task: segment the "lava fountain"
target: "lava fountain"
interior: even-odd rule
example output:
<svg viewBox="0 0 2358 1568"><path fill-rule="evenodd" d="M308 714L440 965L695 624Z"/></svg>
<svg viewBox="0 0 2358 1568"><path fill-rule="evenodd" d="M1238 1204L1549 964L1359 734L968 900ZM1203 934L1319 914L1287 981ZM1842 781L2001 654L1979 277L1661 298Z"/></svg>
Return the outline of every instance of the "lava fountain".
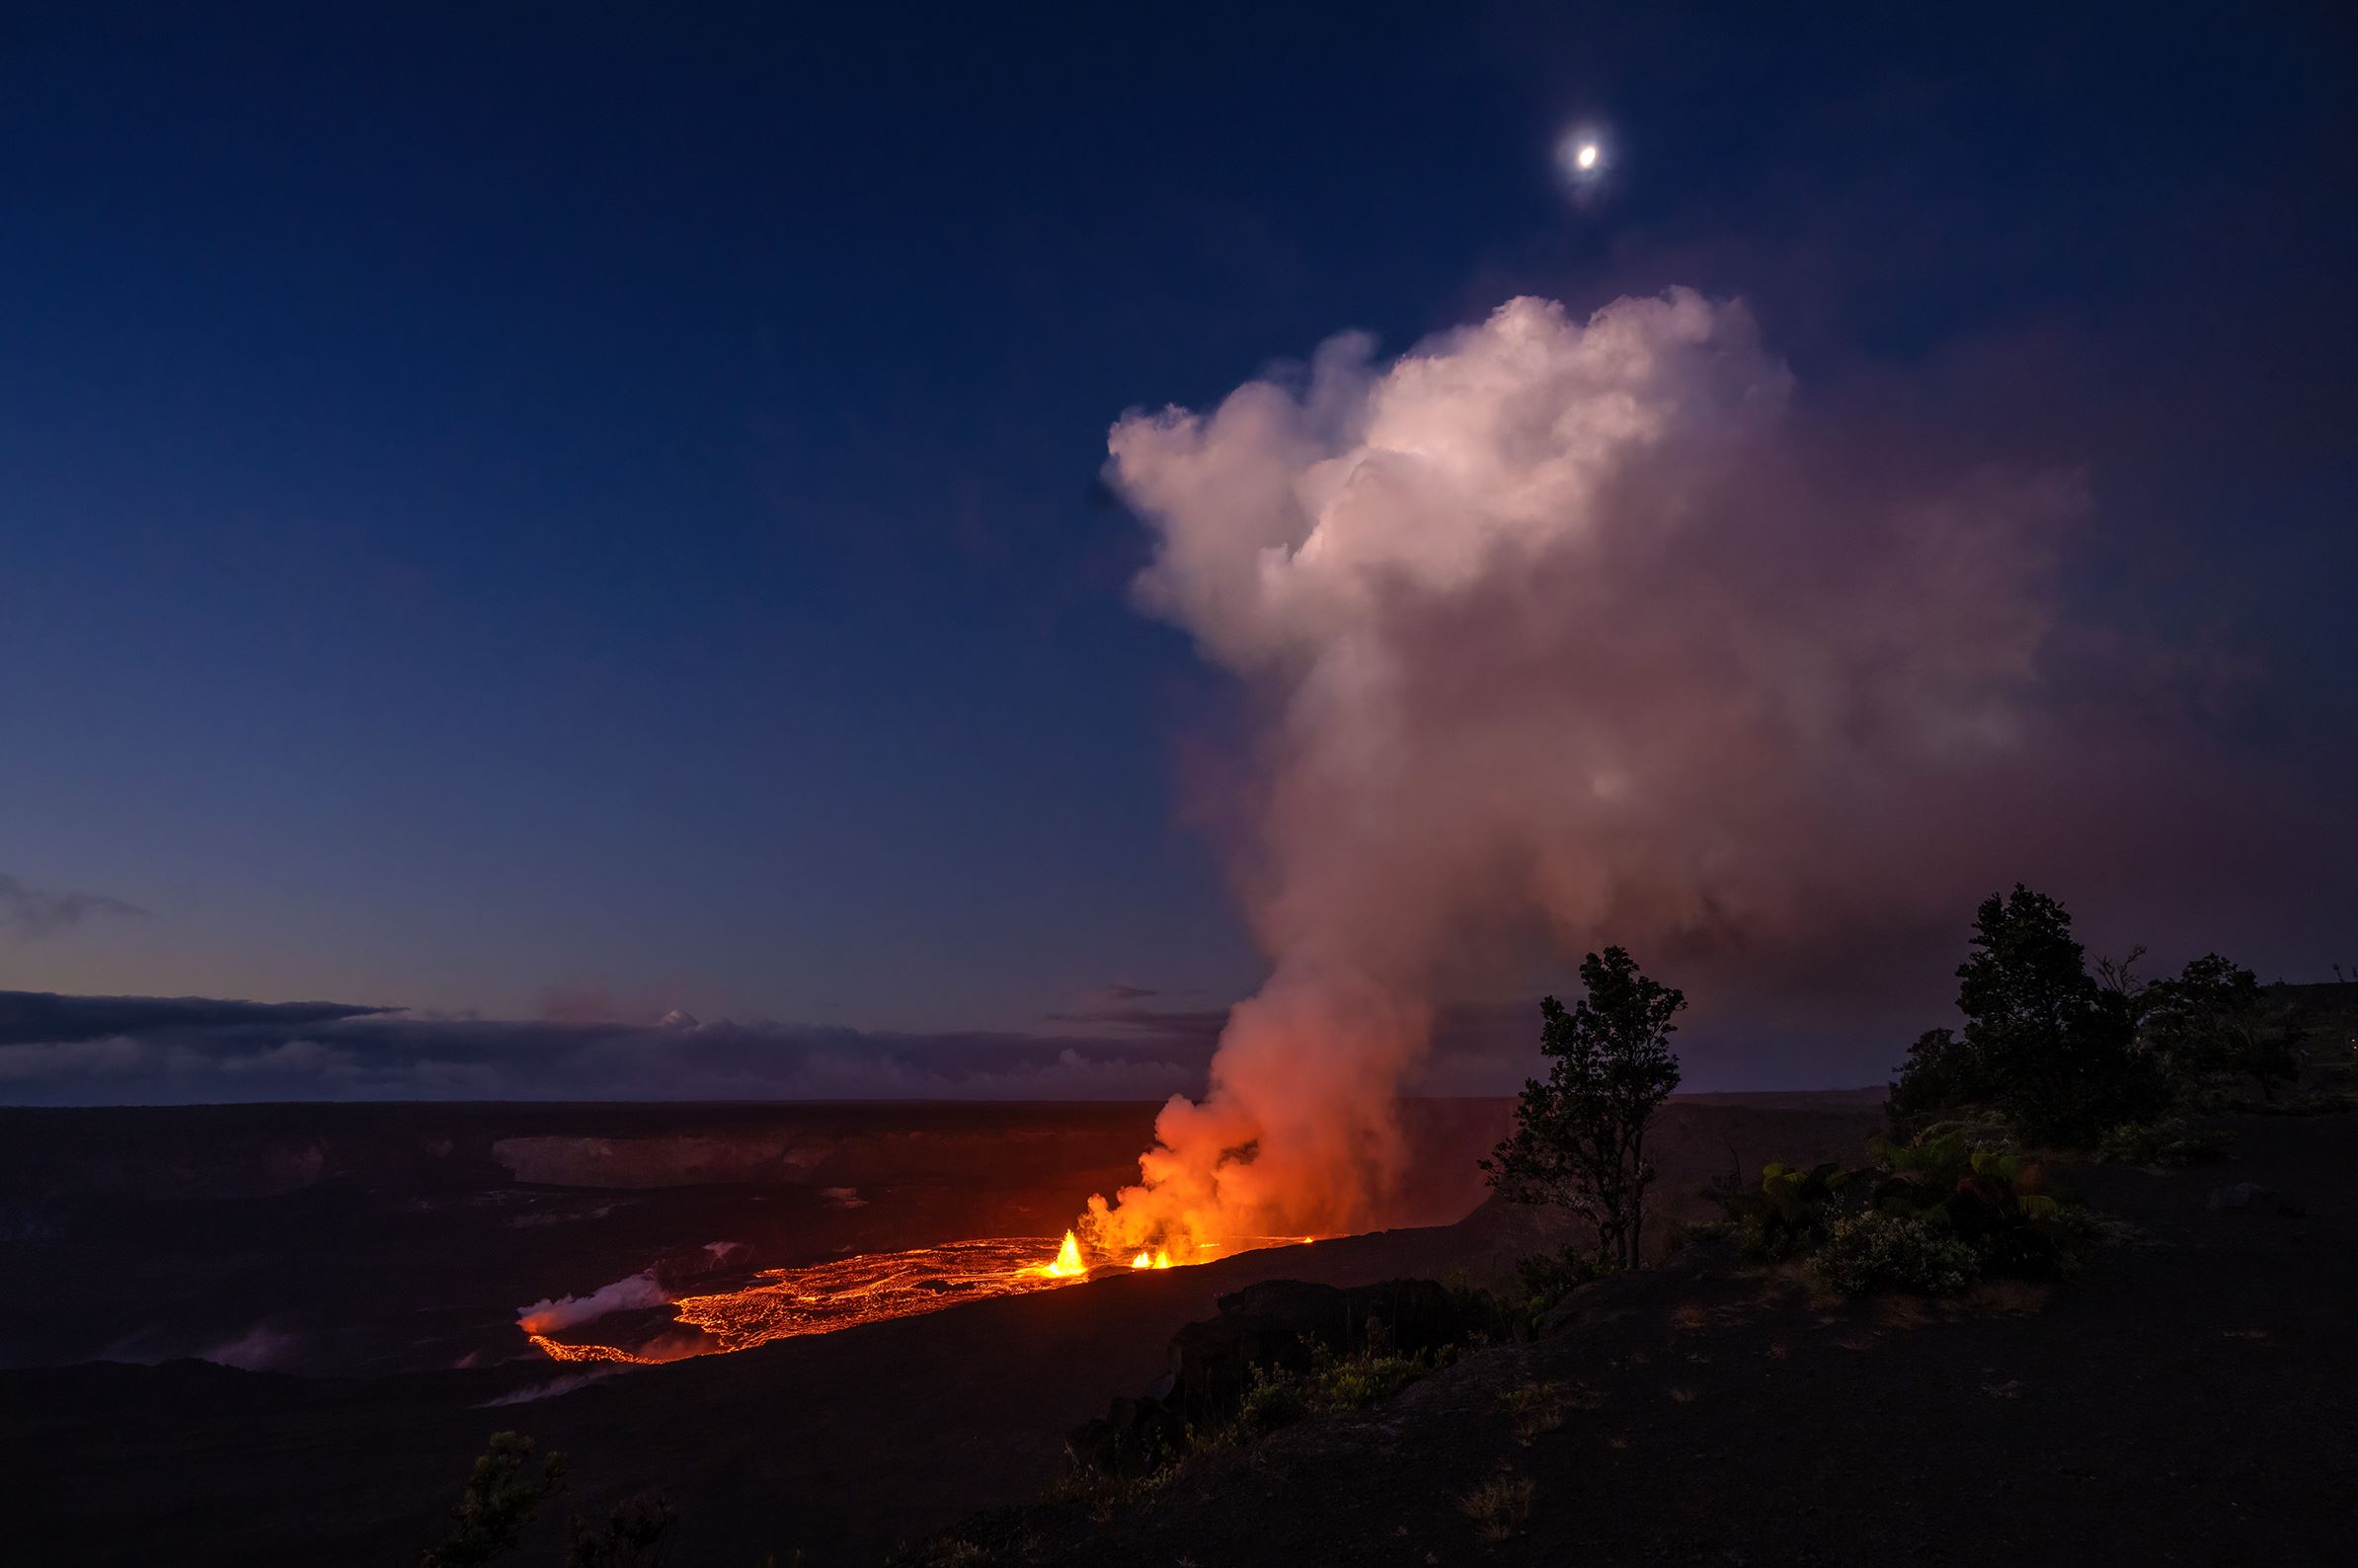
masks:
<svg viewBox="0 0 2358 1568"><path fill-rule="evenodd" d="M1076 1234L1067 1228L1056 1257L1041 1268L1041 1272L1051 1278L1069 1278L1086 1275L1087 1266L1080 1253Z"/></svg>

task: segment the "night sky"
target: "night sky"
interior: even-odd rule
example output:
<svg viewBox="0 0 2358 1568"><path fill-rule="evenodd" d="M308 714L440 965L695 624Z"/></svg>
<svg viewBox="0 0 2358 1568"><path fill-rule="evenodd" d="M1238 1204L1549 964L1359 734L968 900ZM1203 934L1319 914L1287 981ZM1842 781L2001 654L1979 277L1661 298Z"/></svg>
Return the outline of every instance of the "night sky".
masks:
<svg viewBox="0 0 2358 1568"><path fill-rule="evenodd" d="M2157 828L2136 878L2057 882L2095 944L2225 949L2272 978L2319 979L2358 958L2348 782L2357 775L2358 46L2339 7L1361 6L1308 8L10 7L0 25L0 989L338 1002L343 1012L0 1019L0 1100L237 1098L253 1093L1168 1092L1198 1076L1211 1029L1266 967L1231 895L1217 798L1251 719L1235 682L1132 599L1152 541L1104 477L1108 428L1129 409L1205 406L1353 327L1393 355L1528 292L1587 311L1677 284L1743 301L1811 407L1856 430L1858 464L2029 465L2076 475L2089 501L2058 576L2078 645L2135 646L2183 747L2224 778L2236 855L2206 853L2213 822ZM1753 1033L1726 1016L1699 1027L1696 1087L1874 1081L1898 1056L1890 991L1944 999L1970 905L1944 957L1860 986L1833 978ZM1485 983L1445 1028L1472 1040L1488 1012L1522 1046L1518 989ZM651 1067L668 1008L743 1027ZM1609 153L1598 181L1568 184L1557 143L1585 127Z"/></svg>

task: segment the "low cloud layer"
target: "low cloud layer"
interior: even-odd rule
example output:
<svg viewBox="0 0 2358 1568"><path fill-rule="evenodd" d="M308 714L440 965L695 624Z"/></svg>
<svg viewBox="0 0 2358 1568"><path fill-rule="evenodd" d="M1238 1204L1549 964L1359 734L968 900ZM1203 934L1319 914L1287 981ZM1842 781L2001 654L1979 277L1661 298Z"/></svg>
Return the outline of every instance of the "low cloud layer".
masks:
<svg viewBox="0 0 2358 1568"><path fill-rule="evenodd" d="M1089 1031L897 1033L765 1022L616 1023L453 1019L332 1002L265 1003L215 999L86 996L0 990L0 1105L144 1104L325 1099L1156 1099L1201 1080L1213 1034L1200 1014L1166 1020L1135 1010L1121 1020L1091 1017Z"/></svg>

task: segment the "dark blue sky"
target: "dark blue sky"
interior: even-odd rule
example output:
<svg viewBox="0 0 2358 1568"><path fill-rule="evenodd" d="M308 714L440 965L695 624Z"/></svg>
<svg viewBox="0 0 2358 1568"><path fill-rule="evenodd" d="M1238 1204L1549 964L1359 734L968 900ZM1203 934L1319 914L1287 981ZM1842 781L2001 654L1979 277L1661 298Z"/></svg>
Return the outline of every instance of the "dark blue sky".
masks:
<svg viewBox="0 0 2358 1568"><path fill-rule="evenodd" d="M1213 1006L1251 988L1260 971L1178 782L1232 730L1226 685L1125 597L1146 540L1097 482L1108 425L1129 406L1202 402L1347 326L1397 350L1526 290L1589 307L1676 282L1745 297L1802 385L1830 402L1906 408L1960 455L2083 465L2097 508L2071 592L2124 625L2170 627L2265 671L2219 729L2262 778L2344 765L2353 729L2358 227L2358 56L2335 7L1905 8L1422 7L1049 8L11 7L0 40L0 869L25 890L0 987L387 1002L503 1014L666 1008L913 1030L1024 1027L1111 980ZM2321 965L2319 909L2219 939L2266 968ZM1568 200L1549 147L1574 122L1602 126L1614 166L1597 200Z"/></svg>

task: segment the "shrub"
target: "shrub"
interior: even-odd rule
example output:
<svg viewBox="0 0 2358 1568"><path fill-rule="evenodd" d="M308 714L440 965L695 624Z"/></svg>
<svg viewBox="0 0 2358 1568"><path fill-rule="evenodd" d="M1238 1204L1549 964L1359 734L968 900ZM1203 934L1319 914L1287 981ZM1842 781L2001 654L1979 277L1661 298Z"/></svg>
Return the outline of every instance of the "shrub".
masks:
<svg viewBox="0 0 2358 1568"><path fill-rule="evenodd" d="M1914 1137L1904 1140L1882 1139L1888 1147L1920 1144L1952 1137L1960 1141L1968 1155L1983 1153L2013 1154L2020 1152L2013 1131L2004 1118L1995 1114L1944 1119L1926 1126Z"/></svg>
<svg viewBox="0 0 2358 1568"><path fill-rule="evenodd" d="M2137 1052L2155 1066L2180 1110L2203 1111L2266 1108L2274 1104L2278 1083L2297 1085L2311 1057L2307 1039L2313 1019L2310 1008L2279 986L2262 989L2253 972L2213 952L2188 962L2177 976L2147 983L2139 982L2133 966L2145 949L2137 948L2125 960L2099 964L2105 982L2133 1022ZM2245 1091L2255 1081L2260 1099L2251 1103Z"/></svg>
<svg viewBox="0 0 2358 1568"><path fill-rule="evenodd" d="M630 1497L615 1507L604 1524L593 1528L578 1517L568 1521L566 1536L566 1568L660 1568L663 1560L662 1539L676 1522L676 1511L661 1493L647 1492Z"/></svg>
<svg viewBox="0 0 2358 1568"><path fill-rule="evenodd" d="M1376 1349L1342 1356L1321 1345L1313 1350L1310 1368L1303 1372L1255 1365L1250 1371L1247 1387L1234 1416L1199 1444L1216 1448L1261 1436L1311 1415L1366 1408L1389 1397L1432 1372L1439 1363L1433 1356L1409 1356Z"/></svg>
<svg viewBox="0 0 2358 1568"><path fill-rule="evenodd" d="M1539 1435L1560 1430L1565 1422L1569 1401L1561 1384L1550 1381L1526 1384L1506 1391L1500 1397L1501 1404L1512 1419L1515 1436L1520 1444L1528 1446Z"/></svg>
<svg viewBox="0 0 2358 1568"><path fill-rule="evenodd" d="M959 1537L945 1537L925 1542L915 1554L893 1558L894 1568L985 1568L1001 1559L991 1550L978 1543Z"/></svg>
<svg viewBox="0 0 2358 1568"><path fill-rule="evenodd" d="M2224 1157L2235 1141L2234 1135L2226 1130L2199 1130L2180 1117L2167 1117L2145 1122L2121 1123L2107 1132L2096 1148L2097 1159L2110 1163L2149 1166L2183 1166Z"/></svg>
<svg viewBox="0 0 2358 1568"><path fill-rule="evenodd" d="M1543 1316L1575 1290L1611 1272L1583 1256L1575 1247L1567 1246L1557 1252L1528 1256L1517 1260L1516 1269L1525 1294L1524 1311L1532 1320Z"/></svg>
<svg viewBox="0 0 2358 1568"><path fill-rule="evenodd" d="M1533 1483L1528 1478L1504 1473L1478 1486L1461 1500L1462 1509L1476 1524L1483 1539L1502 1542L1512 1537L1529 1519L1534 1492Z"/></svg>
<svg viewBox="0 0 2358 1568"><path fill-rule="evenodd" d="M1910 1048L1887 1099L1886 1112L1896 1130L1902 1130L1955 1108L1989 1102L1998 1095L1981 1058L1946 1027L1925 1031Z"/></svg>
<svg viewBox="0 0 2358 1568"><path fill-rule="evenodd" d="M1709 1190L1735 1226L1745 1257L1754 1262L1776 1262L1811 1252L1824 1241L1827 1226L1837 1212L1837 1201L1853 1177L1838 1163L1824 1162L1806 1171L1774 1162L1764 1167L1758 1186L1747 1190L1732 1181Z"/></svg>
<svg viewBox="0 0 2358 1568"><path fill-rule="evenodd" d="M2044 1162L2008 1149L2002 1127L1959 1123L1938 1125L1911 1140L1869 1139L1870 1166L1849 1171L1830 1161L1806 1170L1773 1163L1764 1168L1758 1188L1744 1189L1731 1181L1711 1190L1738 1227L1748 1260L1770 1263L1805 1257L1829 1284L1850 1293L1892 1288L1947 1294L1981 1275L2045 1280L2076 1272L2095 1232L2075 1197L2050 1187Z"/></svg>
<svg viewBox="0 0 2358 1568"><path fill-rule="evenodd" d="M1295 1422L1309 1413L1310 1404L1300 1379L1284 1368L1252 1367L1248 1385L1233 1423L1237 1436L1258 1436Z"/></svg>
<svg viewBox="0 0 2358 1568"><path fill-rule="evenodd" d="M1953 1124L1937 1124L1906 1141L1874 1137L1868 1140L1868 1155L1882 1168L1895 1176L1918 1181L1927 1186L1945 1187L1973 1174L1975 1157L2001 1151L1976 1147L1967 1135Z"/></svg>
<svg viewBox="0 0 2358 1568"><path fill-rule="evenodd" d="M537 1475L527 1469L536 1448L531 1437L508 1430L492 1435L485 1452L476 1458L460 1501L450 1510L451 1528L444 1541L422 1554L419 1568L477 1568L512 1550L542 1503L566 1489L566 1458L562 1452L550 1454Z"/></svg>
<svg viewBox="0 0 2358 1568"><path fill-rule="evenodd" d="M2075 1272L2088 1245L2088 1228L2078 1222L2077 1199L2051 1189L2042 1160L1994 1148L1975 1148L1963 1130L1929 1134L1907 1145L1874 1138L1869 1149L1885 1171L1872 1194L1872 1207L1887 1214L1935 1220L1978 1252L1984 1273L2044 1280Z"/></svg>
<svg viewBox="0 0 2358 1568"><path fill-rule="evenodd" d="M1336 1357L1322 1346L1315 1355L1308 1384L1308 1400L1314 1410L1360 1410L1389 1397L1433 1372L1434 1364L1429 1358L1375 1352L1353 1357Z"/></svg>
<svg viewBox="0 0 2358 1568"><path fill-rule="evenodd" d="M1662 1231L1664 1255L1668 1256L1695 1244L1738 1237L1741 1229L1732 1219L1697 1221L1674 1220L1664 1226Z"/></svg>
<svg viewBox="0 0 2358 1568"><path fill-rule="evenodd" d="M1882 1290L1899 1290L1940 1295L1962 1293L1980 1274L1980 1258L1975 1249L1931 1218L1870 1210L1854 1215L1839 1215L1829 1223L1825 1241L1811 1257L1812 1270L1831 1287L1847 1294L1863 1294Z"/></svg>
<svg viewBox="0 0 2358 1568"><path fill-rule="evenodd" d="M2295 1008L2269 1006L2252 972L2213 953L2189 962L2177 977L2158 981L2137 992L2141 1041L2182 1093L2198 1093L2222 1079L2256 1078L2263 1092L2272 1094L2275 1082L2298 1079L2301 1063L2299 1019Z"/></svg>
<svg viewBox="0 0 2358 1568"><path fill-rule="evenodd" d="M2170 1086L2155 1054L2138 1046L2140 992L2127 981L2125 965L2111 971L2120 983L2102 986L2088 971L2083 946L2072 934L2070 914L2059 902L2017 884L2009 895L1990 897L1978 908L1970 954L1958 970L1958 1008L1966 1020L1962 1039L1936 1029L1919 1038L1892 1088L1890 1113L1902 1129L1928 1115L1969 1105L1994 1104L2030 1142L2084 1147L2111 1124L2157 1113L2169 1098Z"/></svg>
<svg viewBox="0 0 2358 1568"><path fill-rule="evenodd" d="M1454 1310L1463 1327L1462 1344L1470 1348L1501 1341L1530 1338L1535 1319L1521 1292L1473 1286L1460 1277L1445 1285Z"/></svg>

